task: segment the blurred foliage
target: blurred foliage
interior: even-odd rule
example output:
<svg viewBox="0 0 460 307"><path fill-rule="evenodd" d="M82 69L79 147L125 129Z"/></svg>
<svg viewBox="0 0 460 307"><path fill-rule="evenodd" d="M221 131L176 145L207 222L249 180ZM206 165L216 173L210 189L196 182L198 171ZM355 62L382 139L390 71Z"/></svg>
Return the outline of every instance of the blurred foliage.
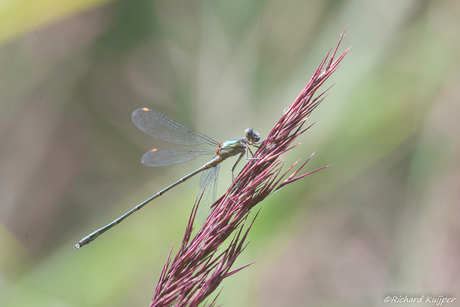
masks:
<svg viewBox="0 0 460 307"><path fill-rule="evenodd" d="M0 7L0 145L0 306L147 306L172 244L179 244L198 189L197 177L170 192L85 248L76 252L71 247L86 234L107 223L183 175L202 165L205 160L160 169L146 168L139 162L143 153L154 146L170 147L143 134L131 123L130 113L145 105L217 140L239 137L250 125L265 136L290 102L295 99L329 49L335 45L344 27L349 26L340 51L353 47L325 88L334 84L323 104L314 112L311 121L317 123L298 141L303 143L286 158L286 165L300 158L303 162L314 151L318 151L308 166L312 169L329 164L335 165L281 190L266 200L251 232L250 243L239 264L256 263L227 280L218 301L229 306L379 306L388 294L459 296L460 216L459 186L460 170L459 114L460 44L460 3L456 1L150 1L92 1L6 1ZM230 162L221 166L220 192L230 184Z"/></svg>
<svg viewBox="0 0 460 307"><path fill-rule="evenodd" d="M46 24L51 23L66 16L86 10L111 1L109 0L75 0L59 1L51 0L47 1L19 0L7 0L2 2L0 9L0 42L11 39L24 33L32 32L34 28L40 27Z"/></svg>

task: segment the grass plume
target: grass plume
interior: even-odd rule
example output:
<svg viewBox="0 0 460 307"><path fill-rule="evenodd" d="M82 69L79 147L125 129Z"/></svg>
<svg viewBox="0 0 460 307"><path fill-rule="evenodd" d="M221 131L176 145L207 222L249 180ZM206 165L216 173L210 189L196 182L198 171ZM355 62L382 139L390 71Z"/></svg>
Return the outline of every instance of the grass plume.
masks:
<svg viewBox="0 0 460 307"><path fill-rule="evenodd" d="M223 280L248 266L249 265L232 270L232 266L247 245L246 239L254 220L244 229L249 214L254 207L272 193L289 184L328 166L317 169L304 174L298 175L311 157L306 160L303 164L290 174L296 165L298 161L283 172L283 157L294 147L293 142L312 125L305 127L306 122L312 112L323 100L328 89L315 96L316 92L337 68L349 49L345 51L335 59L336 53L345 32L341 36L335 49L330 51L320 64L308 83L296 99L285 111L254 155L254 159L250 159L227 191L214 203L212 212L196 235L192 239L193 223L196 214L197 202L194 207L186 228L185 234L179 250L174 258L171 257L172 248L162 272L150 306L197 306L208 298L217 288ZM229 247L219 253L219 249L229 237L232 237ZM206 306L215 306L217 296Z"/></svg>

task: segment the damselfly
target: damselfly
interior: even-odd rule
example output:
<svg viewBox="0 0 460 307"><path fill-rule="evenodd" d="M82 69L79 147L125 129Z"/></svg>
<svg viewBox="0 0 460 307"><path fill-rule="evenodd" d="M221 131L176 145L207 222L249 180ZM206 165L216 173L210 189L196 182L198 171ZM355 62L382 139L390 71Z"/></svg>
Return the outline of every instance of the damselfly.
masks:
<svg viewBox="0 0 460 307"><path fill-rule="evenodd" d="M132 115L132 121L139 129L157 139L179 145L193 145L206 144L217 147L217 150L210 150L206 149L194 150L155 148L145 153L142 159L142 163L148 166L164 166L176 164L192 160L202 155L215 155L214 158L193 172L183 177L144 201L126 213L107 225L93 232L75 244L74 248L77 249L93 241L100 235L116 225L151 201L162 195L169 190L199 173L203 172L200 181L200 205L197 211L197 218L199 223L203 224L210 212L210 206L216 197L217 177L221 162L231 156L239 155L236 161L231 168L233 181L234 179L233 172L236 166L245 154L247 159L249 159L248 151L252 153L248 145L256 146L261 143L259 134L250 128L246 129L243 138L227 140L219 143L204 135L193 131L187 128L163 115L148 108L142 108L134 111Z"/></svg>

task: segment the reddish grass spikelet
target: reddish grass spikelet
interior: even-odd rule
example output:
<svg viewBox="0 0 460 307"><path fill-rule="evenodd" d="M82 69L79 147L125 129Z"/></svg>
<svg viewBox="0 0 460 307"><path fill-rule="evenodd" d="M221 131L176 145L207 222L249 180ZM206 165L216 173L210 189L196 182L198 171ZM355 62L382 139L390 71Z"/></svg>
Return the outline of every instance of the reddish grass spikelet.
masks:
<svg viewBox="0 0 460 307"><path fill-rule="evenodd" d="M284 164L281 158L298 145L292 145L296 138L311 127L303 128L304 124L314 109L322 102L328 89L314 98L316 92L337 68L349 49L335 59L335 55L343 37L344 31L330 58L331 50L323 60L306 86L297 98L286 110L254 155L254 159L250 159L228 190L214 203L212 212L196 235L192 238L193 225L199 200L194 205L183 239L182 244L175 257L171 260L172 248L162 272L150 306L196 306L205 301L220 284L223 279L236 273L250 265L230 270L237 258L247 246L246 239L248 234L257 215L244 232L243 229L252 208L271 194L289 184L328 166L323 167L298 176L299 172L311 158L311 156L292 174L285 178L298 161L293 164L287 171L280 173ZM229 245L225 250L219 253L219 247L234 233ZM206 306L215 306L218 295Z"/></svg>

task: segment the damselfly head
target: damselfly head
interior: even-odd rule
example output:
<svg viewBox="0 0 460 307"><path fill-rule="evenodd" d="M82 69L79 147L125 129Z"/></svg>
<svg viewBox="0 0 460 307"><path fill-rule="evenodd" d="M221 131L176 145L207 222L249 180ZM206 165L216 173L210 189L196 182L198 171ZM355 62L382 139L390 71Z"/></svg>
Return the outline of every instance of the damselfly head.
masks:
<svg viewBox="0 0 460 307"><path fill-rule="evenodd" d="M251 128L247 128L244 134L245 136L250 142L255 143L259 141L260 139L260 135L255 131Z"/></svg>

